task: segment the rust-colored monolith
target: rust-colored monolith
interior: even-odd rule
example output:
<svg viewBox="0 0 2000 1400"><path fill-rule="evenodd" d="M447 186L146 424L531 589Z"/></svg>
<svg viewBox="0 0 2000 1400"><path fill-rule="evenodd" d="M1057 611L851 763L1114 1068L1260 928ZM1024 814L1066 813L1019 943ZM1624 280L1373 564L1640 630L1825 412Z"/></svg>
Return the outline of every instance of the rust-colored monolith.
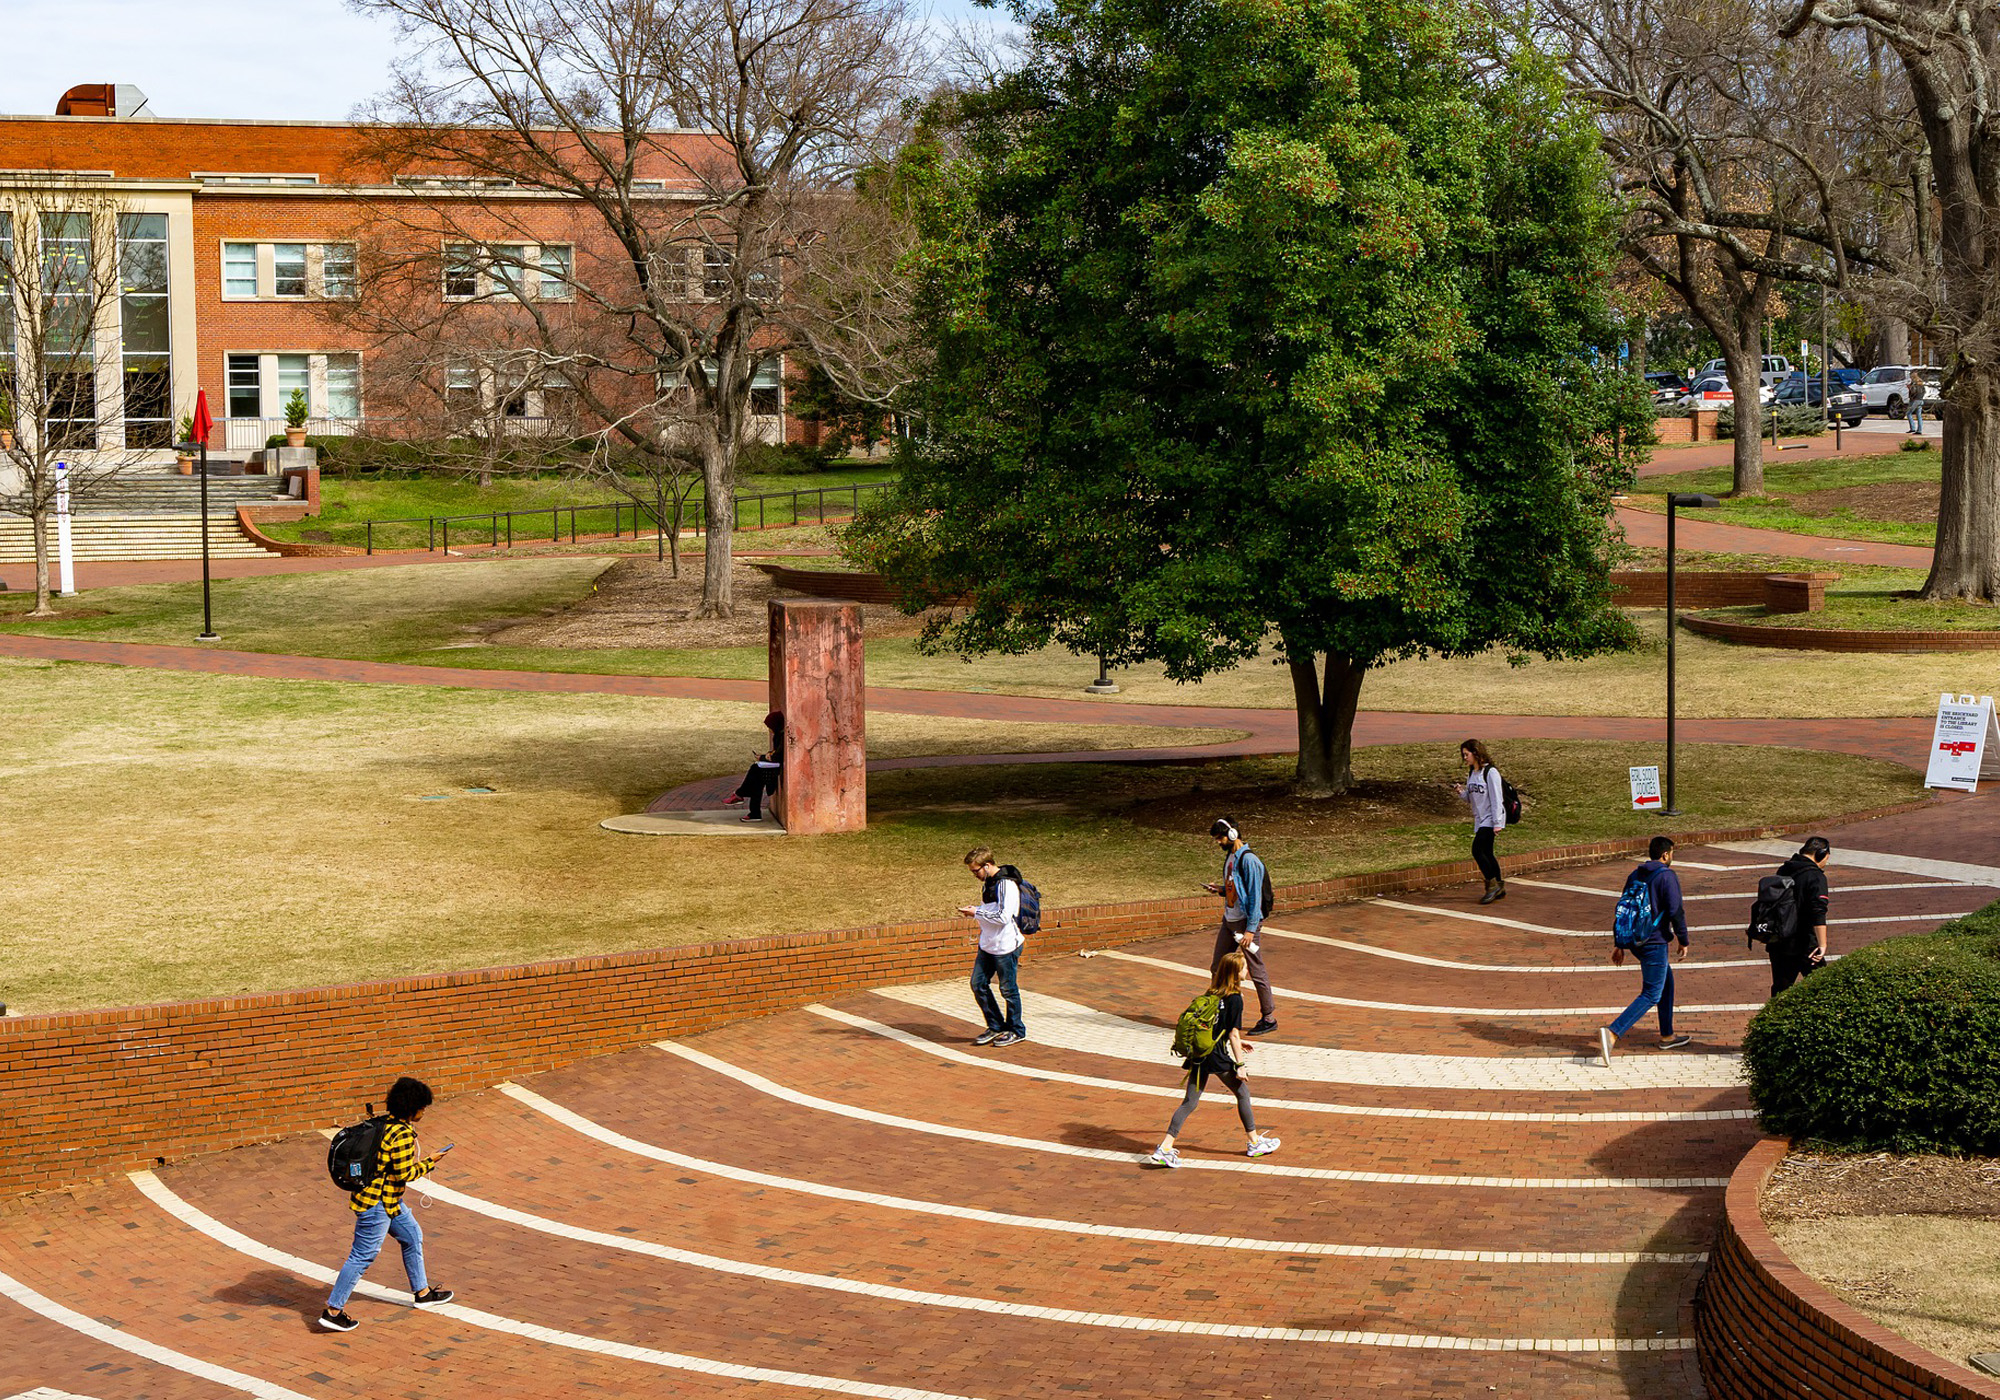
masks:
<svg viewBox="0 0 2000 1400"><path fill-rule="evenodd" d="M807 834L862 830L866 825L865 686L862 613L858 604L811 600L773 600L768 603L770 705L785 718L782 776L772 806L788 833Z"/></svg>

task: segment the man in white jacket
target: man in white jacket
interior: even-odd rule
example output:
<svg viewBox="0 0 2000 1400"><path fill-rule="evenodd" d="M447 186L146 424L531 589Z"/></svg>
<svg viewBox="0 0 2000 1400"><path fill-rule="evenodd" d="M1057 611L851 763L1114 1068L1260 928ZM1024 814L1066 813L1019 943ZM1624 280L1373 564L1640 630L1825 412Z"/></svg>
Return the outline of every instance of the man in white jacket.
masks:
<svg viewBox="0 0 2000 1400"><path fill-rule="evenodd" d="M1027 1039L1017 978L1018 959L1025 940L1019 928L1020 892L1018 881L1002 871L989 848L977 847L967 854L964 864L982 884L982 904L959 907L959 913L975 918L979 924L978 948L970 980L974 996L984 1016L986 1030L972 1042L978 1046L1009 1047ZM1005 1005L1005 1017L990 985L997 975Z"/></svg>

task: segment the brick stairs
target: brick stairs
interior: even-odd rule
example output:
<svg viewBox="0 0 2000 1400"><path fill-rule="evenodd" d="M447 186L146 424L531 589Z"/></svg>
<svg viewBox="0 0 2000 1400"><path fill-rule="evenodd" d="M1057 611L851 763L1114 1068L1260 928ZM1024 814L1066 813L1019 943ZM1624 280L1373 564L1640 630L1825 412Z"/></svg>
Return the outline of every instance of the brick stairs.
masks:
<svg viewBox="0 0 2000 1400"><path fill-rule="evenodd" d="M79 500L72 518L72 556L80 562L192 559L201 556L201 484L198 477L132 473L101 484ZM235 514L239 505L273 503L285 500L283 478L270 476L210 476L208 483L209 551L211 558L269 558L273 553L244 536ZM0 512L0 564L31 563L34 558L32 527L26 516Z"/></svg>

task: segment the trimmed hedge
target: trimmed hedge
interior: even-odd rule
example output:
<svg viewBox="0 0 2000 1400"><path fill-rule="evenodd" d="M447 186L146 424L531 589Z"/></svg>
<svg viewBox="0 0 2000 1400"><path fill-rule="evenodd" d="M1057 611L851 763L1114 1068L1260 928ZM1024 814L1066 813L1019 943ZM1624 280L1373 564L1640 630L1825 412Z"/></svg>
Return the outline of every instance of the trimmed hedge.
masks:
<svg viewBox="0 0 2000 1400"><path fill-rule="evenodd" d="M1923 935L1895 938L1850 953L1775 998L1752 1020L1743 1044L1752 1097L1768 1132L1860 1150L2000 1155L2000 902Z"/></svg>

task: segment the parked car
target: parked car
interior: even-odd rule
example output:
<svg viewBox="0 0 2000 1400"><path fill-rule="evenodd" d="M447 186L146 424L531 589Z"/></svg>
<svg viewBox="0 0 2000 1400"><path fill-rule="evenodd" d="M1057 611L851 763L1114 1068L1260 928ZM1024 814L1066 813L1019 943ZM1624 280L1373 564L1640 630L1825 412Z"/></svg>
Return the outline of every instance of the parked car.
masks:
<svg viewBox="0 0 2000 1400"><path fill-rule="evenodd" d="M1927 385L1927 396L1934 396L1942 377L1942 370L1932 366L1887 365L1869 371L1861 386L1866 410L1881 410L1893 418L1904 415L1909 393L1908 378L1913 369L1922 375Z"/></svg>
<svg viewBox="0 0 2000 1400"><path fill-rule="evenodd" d="M1674 403L1689 392L1691 386L1680 374L1656 372L1647 374L1645 378L1651 393L1653 402L1657 405Z"/></svg>
<svg viewBox="0 0 2000 1400"><path fill-rule="evenodd" d="M1764 357L1762 372L1767 375L1787 376L1794 372L1793 367L1787 358L1773 355ZM1717 357L1704 364L1696 376L1697 379L1715 376L1726 376L1727 364L1725 360Z"/></svg>
<svg viewBox="0 0 2000 1400"><path fill-rule="evenodd" d="M1688 393L1676 401L1677 406L1686 408L1719 407L1734 402L1734 395L1728 380L1721 375L1712 375L1697 380ZM1760 403L1770 403L1774 390L1774 383L1783 376L1773 374L1764 376L1764 382L1760 388Z"/></svg>
<svg viewBox="0 0 2000 1400"><path fill-rule="evenodd" d="M1859 425L1867 414L1862 393L1835 380L1829 384L1825 397L1828 418L1841 420L1850 428ZM1779 385L1772 402L1779 406L1821 407L1822 389L1819 378L1794 375Z"/></svg>

